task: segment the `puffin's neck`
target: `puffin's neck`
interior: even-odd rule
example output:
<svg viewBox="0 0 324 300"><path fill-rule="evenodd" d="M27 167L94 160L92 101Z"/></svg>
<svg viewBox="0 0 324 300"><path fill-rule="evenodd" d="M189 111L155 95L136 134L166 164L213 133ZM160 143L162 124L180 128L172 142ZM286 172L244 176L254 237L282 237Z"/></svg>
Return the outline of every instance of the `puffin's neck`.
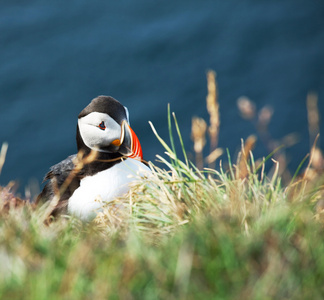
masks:
<svg viewBox="0 0 324 300"><path fill-rule="evenodd" d="M121 162L122 155L118 153L106 153L98 152L95 154L97 154L94 160L84 165L84 166L81 171L82 175L89 176L96 174L96 173L107 169Z"/></svg>

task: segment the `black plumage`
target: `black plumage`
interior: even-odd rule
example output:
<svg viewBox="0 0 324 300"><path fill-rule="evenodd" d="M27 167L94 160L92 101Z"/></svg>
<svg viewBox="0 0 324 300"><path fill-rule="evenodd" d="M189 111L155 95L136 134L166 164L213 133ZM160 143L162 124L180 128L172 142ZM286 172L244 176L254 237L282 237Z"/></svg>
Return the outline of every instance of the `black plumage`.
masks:
<svg viewBox="0 0 324 300"><path fill-rule="evenodd" d="M74 170L75 166L74 162L76 158L76 155L72 155L67 158L59 163L51 167L49 172L45 176L43 182L47 181L47 182L42 191L38 196L36 200L36 204L43 202L52 200L55 194L59 193L59 202L53 210L51 215L55 216L60 213L65 212L68 202L67 202L73 193L80 185L81 177L77 174L71 178L71 182L66 187L63 192L62 187L73 170Z"/></svg>

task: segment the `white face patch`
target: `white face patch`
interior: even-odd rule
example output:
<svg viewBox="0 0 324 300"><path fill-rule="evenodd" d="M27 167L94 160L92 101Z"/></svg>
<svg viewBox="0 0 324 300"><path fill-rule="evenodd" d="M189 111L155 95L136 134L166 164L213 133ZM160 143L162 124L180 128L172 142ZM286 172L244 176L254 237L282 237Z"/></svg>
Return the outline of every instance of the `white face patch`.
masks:
<svg viewBox="0 0 324 300"><path fill-rule="evenodd" d="M77 120L80 132L81 137L86 146L93 150L104 151L99 149L110 145L113 140L120 139L121 135L121 126L113 119L107 114L97 112L93 112ZM105 129L101 129L99 126L100 124L105 126Z"/></svg>

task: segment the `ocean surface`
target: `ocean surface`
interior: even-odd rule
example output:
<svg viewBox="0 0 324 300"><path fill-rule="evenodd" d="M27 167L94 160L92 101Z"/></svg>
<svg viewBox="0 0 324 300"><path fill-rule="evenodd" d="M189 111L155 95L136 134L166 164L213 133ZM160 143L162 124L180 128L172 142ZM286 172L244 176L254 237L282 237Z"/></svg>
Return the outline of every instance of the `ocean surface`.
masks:
<svg viewBox="0 0 324 300"><path fill-rule="evenodd" d="M255 102L257 109L269 104L273 109L273 117L269 126L272 138L278 140L291 133L297 133L299 142L286 150L290 168L294 171L302 159L309 151L310 143L307 121L306 96L311 91L317 93L320 113L324 116L324 0L298 0L245 1L237 0L195 0L81 1L36 1L1 0L0 7L0 142L9 142L9 147L6 159L0 178L0 184L4 185L13 180L19 180L21 194L31 181L40 183L48 168L76 151L75 134L78 113L97 95L111 95L128 107L132 126L140 139L146 160L155 161L155 154L163 154L164 150L153 134L147 121L152 121L160 135L168 141L167 116L167 103L176 114L187 151L193 154L193 145L191 139L191 117L198 116L209 120L205 102L207 90L206 83L206 73L210 68L217 73L221 119L219 147L228 148L232 156L237 152L243 139L257 132L254 124L241 118L236 102L240 96L246 96ZM254 151L256 157L261 157L269 153L260 139ZM322 137L321 144L323 150L324 141ZM323 123L320 130L324 133Z"/></svg>

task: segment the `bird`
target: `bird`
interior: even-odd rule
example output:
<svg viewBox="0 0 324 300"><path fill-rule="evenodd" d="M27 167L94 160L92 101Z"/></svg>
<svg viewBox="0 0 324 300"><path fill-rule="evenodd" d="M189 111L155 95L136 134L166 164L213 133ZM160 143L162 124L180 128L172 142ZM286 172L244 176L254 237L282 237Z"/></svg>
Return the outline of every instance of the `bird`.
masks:
<svg viewBox="0 0 324 300"><path fill-rule="evenodd" d="M56 195L56 203L49 216L55 217L62 214L72 215L86 222L93 220L102 207L103 203L112 201L118 197L125 195L130 190L130 183L139 178L151 176L152 172L148 165L143 159L142 149L138 138L130 126L128 109L117 100L110 96L97 96L78 115L76 138L78 152L51 167L43 179L46 184L36 200L36 205L52 200Z"/></svg>

